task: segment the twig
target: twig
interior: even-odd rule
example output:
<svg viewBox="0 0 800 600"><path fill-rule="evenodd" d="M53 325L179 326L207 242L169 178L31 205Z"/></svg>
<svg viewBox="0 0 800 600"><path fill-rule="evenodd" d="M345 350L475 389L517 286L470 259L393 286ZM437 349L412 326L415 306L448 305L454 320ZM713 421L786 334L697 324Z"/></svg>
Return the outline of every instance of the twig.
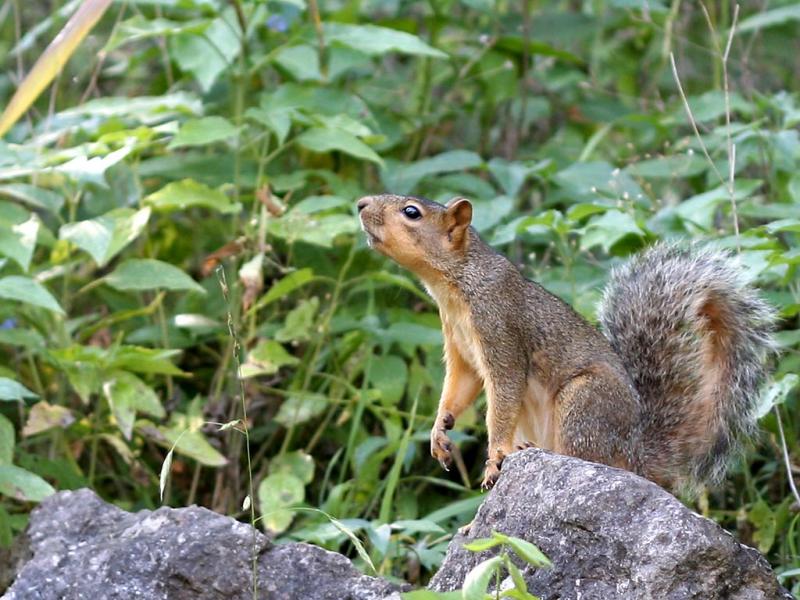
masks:
<svg viewBox="0 0 800 600"><path fill-rule="evenodd" d="M327 76L327 66L324 59L325 55L325 43L323 26L317 0L309 0L308 3L309 11L314 27L318 43L318 56L320 68L323 75Z"/></svg>
<svg viewBox="0 0 800 600"><path fill-rule="evenodd" d="M729 34L724 52L720 48L714 25L705 4L700 4L706 19L716 51L721 58L723 77L723 92L726 126L726 141L729 164L728 183L728 190L731 206L734 229L737 246L737 250L740 250L740 237L737 207L735 197L735 185L734 181L736 148L732 141L729 78L727 66L733 39L735 34L739 11L739 4L735 5Z"/></svg>
<svg viewBox="0 0 800 600"><path fill-rule="evenodd" d="M673 51L670 53L670 61L673 74L677 87L697 140L702 150L712 169L719 179L722 185L726 185L726 180L721 174L711 158L701 135L687 98L683 89L677 69Z"/></svg>
<svg viewBox="0 0 800 600"><path fill-rule="evenodd" d="M789 485L792 492L799 507L800 507L800 494L794 482L791 463L789 455L780 412L777 405L773 405L773 409L775 413L780 438L783 457L785 464Z"/></svg>

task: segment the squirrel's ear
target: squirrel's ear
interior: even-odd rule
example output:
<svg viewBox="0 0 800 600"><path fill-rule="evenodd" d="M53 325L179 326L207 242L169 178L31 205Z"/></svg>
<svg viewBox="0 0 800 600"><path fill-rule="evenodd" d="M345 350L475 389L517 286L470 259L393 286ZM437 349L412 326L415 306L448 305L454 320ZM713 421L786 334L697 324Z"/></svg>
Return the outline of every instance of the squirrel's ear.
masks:
<svg viewBox="0 0 800 600"><path fill-rule="evenodd" d="M468 199L462 198L454 198L446 204L446 218L448 234L449 239L456 244L460 244L464 237L465 232L471 223L472 215L472 206Z"/></svg>

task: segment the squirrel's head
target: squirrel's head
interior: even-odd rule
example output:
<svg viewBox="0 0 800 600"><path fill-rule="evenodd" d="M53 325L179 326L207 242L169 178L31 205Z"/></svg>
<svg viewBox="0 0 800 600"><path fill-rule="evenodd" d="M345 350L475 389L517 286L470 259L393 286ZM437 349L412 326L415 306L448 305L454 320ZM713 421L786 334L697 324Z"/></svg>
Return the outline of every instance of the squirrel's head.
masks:
<svg viewBox="0 0 800 600"><path fill-rule="evenodd" d="M472 205L465 198L455 198L445 205L420 198L387 194L362 197L357 203L362 229L366 232L369 246L394 260L402 266L423 277L435 271L442 272L453 266L453 262L464 256L469 242L468 232L472 217Z"/></svg>

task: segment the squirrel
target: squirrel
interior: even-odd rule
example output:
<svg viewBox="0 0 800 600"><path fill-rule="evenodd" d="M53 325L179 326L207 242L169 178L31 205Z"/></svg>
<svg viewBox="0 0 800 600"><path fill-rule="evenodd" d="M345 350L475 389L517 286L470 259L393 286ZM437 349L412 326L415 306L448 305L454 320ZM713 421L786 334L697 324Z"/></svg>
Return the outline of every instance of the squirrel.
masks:
<svg viewBox="0 0 800 600"><path fill-rule="evenodd" d="M488 456L481 487L489 490L497 480L503 458L516 449L533 446L631 471L673 491L691 491L722 478L730 458L755 428L758 390L766 375L766 358L774 346L771 336L775 313L753 288L743 283L728 253L692 245L656 244L613 272L598 313L602 333L560 299L524 276L510 261L487 245L472 226L472 204L465 198L454 198L446 206L421 198L388 194L363 197L357 201L358 214L369 246L418 276L438 305L443 329L446 374L431 437L431 454L446 470L451 463L452 445L447 433L484 388L487 399Z"/></svg>

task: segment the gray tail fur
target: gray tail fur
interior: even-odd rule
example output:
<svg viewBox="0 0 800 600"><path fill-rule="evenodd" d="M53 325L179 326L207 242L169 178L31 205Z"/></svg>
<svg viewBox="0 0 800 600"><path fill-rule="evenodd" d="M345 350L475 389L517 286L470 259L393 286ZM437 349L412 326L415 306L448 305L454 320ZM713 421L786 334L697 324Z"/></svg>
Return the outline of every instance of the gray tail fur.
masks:
<svg viewBox="0 0 800 600"><path fill-rule="evenodd" d="M759 296L757 291L742 281L741 272L730 255L721 251L691 246L660 244L643 252L613 273L599 310L602 328L614 349L622 358L641 398L643 409L641 436L643 465L651 478L684 488L718 481L723 475L731 457L756 429L756 410L760 388L766 373L766 360L774 345L771 335L775 318L773 310Z"/></svg>

